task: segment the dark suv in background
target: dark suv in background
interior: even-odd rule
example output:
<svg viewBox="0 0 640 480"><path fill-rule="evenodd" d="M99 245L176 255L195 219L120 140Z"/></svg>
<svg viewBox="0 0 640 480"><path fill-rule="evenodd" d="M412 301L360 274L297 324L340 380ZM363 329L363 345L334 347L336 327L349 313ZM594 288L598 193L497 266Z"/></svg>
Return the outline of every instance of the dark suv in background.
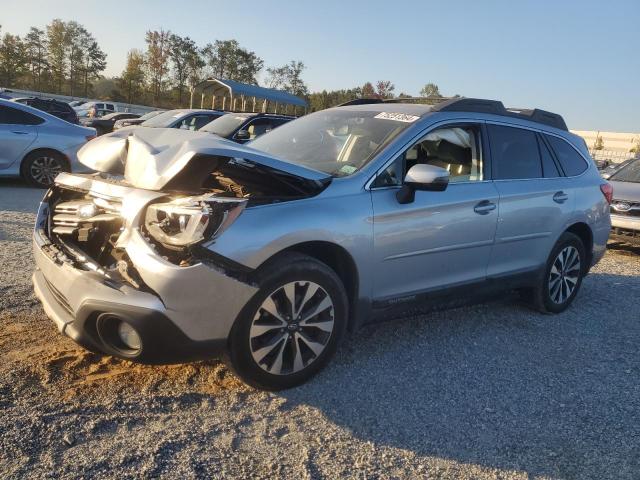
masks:
<svg viewBox="0 0 640 480"><path fill-rule="evenodd" d="M48 99L33 97L28 98L17 98L12 100L12 101L24 104L45 112L73 124L79 124L79 119L77 114L73 108L69 104L53 99Z"/></svg>

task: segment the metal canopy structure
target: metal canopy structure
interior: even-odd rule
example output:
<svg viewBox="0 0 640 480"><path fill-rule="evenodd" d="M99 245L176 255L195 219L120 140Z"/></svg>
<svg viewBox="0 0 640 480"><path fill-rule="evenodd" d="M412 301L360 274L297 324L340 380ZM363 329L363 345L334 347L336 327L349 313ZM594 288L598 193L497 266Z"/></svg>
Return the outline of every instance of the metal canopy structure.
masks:
<svg viewBox="0 0 640 480"><path fill-rule="evenodd" d="M303 99L284 91L256 86L231 80L209 78L191 87L190 107L194 109L194 101L198 92L200 96L200 108L205 108L205 102L209 104L207 96L211 99L210 108L229 111L254 112L260 112L288 113L289 109L293 107L293 114L297 113L298 107L303 108L305 114L307 109L307 102ZM278 108L282 109L278 112Z"/></svg>

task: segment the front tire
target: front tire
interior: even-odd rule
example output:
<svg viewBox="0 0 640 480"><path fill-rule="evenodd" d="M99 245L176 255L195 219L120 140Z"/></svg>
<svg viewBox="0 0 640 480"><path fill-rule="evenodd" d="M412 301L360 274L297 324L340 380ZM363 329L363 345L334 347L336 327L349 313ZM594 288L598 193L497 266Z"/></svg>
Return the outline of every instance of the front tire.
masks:
<svg viewBox="0 0 640 480"><path fill-rule="evenodd" d="M567 309L575 298L581 286L582 280L587 270L585 247L579 237L569 232L565 232L559 239L549 255L544 272L536 287L526 292L526 297L533 308L544 313L559 313Z"/></svg>
<svg viewBox="0 0 640 480"><path fill-rule="evenodd" d="M290 252L271 262L258 272L259 290L242 310L235 323L229 338L228 362L237 375L248 384L259 389L278 390L289 388L305 382L323 368L333 355L346 329L348 314L348 302L343 285L336 273L326 265L308 256Z"/></svg>
<svg viewBox="0 0 640 480"><path fill-rule="evenodd" d="M49 151L35 151L26 156L22 163L21 171L24 179L29 185L39 188L48 188L53 185L56 176L60 173L70 171L65 158L60 153Z"/></svg>

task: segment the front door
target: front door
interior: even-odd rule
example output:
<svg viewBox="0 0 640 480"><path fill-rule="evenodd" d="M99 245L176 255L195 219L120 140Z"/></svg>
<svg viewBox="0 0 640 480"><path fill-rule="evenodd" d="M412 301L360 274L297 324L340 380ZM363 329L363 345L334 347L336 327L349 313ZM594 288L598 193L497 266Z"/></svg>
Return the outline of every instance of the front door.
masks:
<svg viewBox="0 0 640 480"><path fill-rule="evenodd" d="M0 170L8 168L16 162L22 159L27 149L37 138L37 129L35 125L40 119L36 116L18 109L2 105L0 108L0 146Z"/></svg>
<svg viewBox="0 0 640 480"><path fill-rule="evenodd" d="M374 299L391 301L423 292L480 281L485 278L496 229L498 209L498 193L492 181L485 181L480 125L460 125L451 127L441 127L428 133L399 157L392 165L380 173L372 185L375 278L374 283ZM401 205L396 198L396 194L407 170L417 163L427 163L446 168L450 173L450 183L445 191L416 191L414 202Z"/></svg>

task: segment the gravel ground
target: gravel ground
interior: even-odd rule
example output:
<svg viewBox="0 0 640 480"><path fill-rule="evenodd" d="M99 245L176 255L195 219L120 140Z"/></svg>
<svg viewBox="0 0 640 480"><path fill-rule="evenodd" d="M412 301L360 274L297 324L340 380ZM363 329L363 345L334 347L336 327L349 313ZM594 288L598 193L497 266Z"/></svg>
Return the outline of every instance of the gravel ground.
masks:
<svg viewBox="0 0 640 480"><path fill-rule="evenodd" d="M640 318L637 300L640 295L640 248L613 247L586 280L573 308L558 316L537 315L508 297L494 302L371 327L345 342L331 365L307 385L282 393L257 392L241 384L224 366L215 361L165 367L148 367L88 353L58 333L36 302L31 289L30 233L40 192L6 180L0 184L0 470L0 478L118 478L141 477L188 478L380 478L531 479L536 478L640 479Z"/></svg>

